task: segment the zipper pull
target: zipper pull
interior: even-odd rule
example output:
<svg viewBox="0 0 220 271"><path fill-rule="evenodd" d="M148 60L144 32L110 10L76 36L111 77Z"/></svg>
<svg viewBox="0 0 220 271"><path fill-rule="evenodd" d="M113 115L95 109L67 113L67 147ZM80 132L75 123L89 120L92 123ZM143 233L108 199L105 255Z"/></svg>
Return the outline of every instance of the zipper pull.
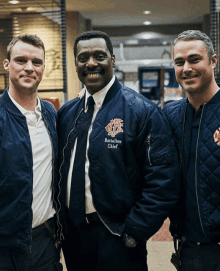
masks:
<svg viewBox="0 0 220 271"><path fill-rule="evenodd" d="M152 165L150 157L150 145L151 135L148 135L147 142L149 146L148 151L148 158L150 166Z"/></svg>

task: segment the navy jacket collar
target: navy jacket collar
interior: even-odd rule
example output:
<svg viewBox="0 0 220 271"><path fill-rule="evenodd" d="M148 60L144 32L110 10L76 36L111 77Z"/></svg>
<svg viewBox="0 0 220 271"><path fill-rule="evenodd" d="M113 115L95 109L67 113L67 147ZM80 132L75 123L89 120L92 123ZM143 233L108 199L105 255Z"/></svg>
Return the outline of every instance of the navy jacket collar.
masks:
<svg viewBox="0 0 220 271"><path fill-rule="evenodd" d="M104 100L103 105L103 106L109 102L117 93L121 88L123 86L118 82L117 77L115 77L115 81L109 90Z"/></svg>
<svg viewBox="0 0 220 271"><path fill-rule="evenodd" d="M220 91L218 90L216 94L211 98L207 104L211 104L220 103Z"/></svg>
<svg viewBox="0 0 220 271"><path fill-rule="evenodd" d="M115 80L113 84L110 89L109 89L103 102L102 106L106 105L117 93L120 90L122 86L118 81L116 76L115 79ZM81 100L80 101L79 106L83 104L84 106L85 102L85 98L86 96L85 93Z"/></svg>
<svg viewBox="0 0 220 271"><path fill-rule="evenodd" d="M7 111L11 113L12 114L22 117L24 117L24 116L11 100L8 94L8 88L6 88L4 92L0 98L0 101ZM42 114L46 114L44 113L46 112L44 104L43 104L41 100L41 108Z"/></svg>
<svg viewBox="0 0 220 271"><path fill-rule="evenodd" d="M2 104L8 112L21 117L25 116L20 112L20 111L15 105L10 98L8 94L8 88L6 88L0 99L0 100Z"/></svg>

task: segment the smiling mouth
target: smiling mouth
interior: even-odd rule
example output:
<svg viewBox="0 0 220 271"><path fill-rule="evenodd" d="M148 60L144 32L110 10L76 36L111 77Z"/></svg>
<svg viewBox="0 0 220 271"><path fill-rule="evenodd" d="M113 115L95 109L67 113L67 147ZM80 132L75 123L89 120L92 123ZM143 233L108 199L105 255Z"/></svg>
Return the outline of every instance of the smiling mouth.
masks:
<svg viewBox="0 0 220 271"><path fill-rule="evenodd" d="M188 80L193 79L198 77L198 75L196 75L184 76L186 75L182 76L183 81L184 80Z"/></svg>
<svg viewBox="0 0 220 271"><path fill-rule="evenodd" d="M99 73L87 73L87 77L90 78L96 78L100 77L101 74Z"/></svg>
<svg viewBox="0 0 220 271"><path fill-rule="evenodd" d="M85 77L88 76L86 77L93 78L98 78L99 76L104 74L106 72L102 69L98 68L94 69L87 69L83 71L82 75Z"/></svg>
<svg viewBox="0 0 220 271"><path fill-rule="evenodd" d="M25 76L20 76L20 78L34 79L37 79L35 77L31 76L27 76L23 75Z"/></svg>

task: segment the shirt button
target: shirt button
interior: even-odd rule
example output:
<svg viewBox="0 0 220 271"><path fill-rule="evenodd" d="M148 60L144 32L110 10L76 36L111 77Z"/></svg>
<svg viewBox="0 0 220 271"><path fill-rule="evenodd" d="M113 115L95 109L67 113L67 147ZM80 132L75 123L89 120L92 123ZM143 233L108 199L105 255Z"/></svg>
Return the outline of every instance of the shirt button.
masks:
<svg viewBox="0 0 220 271"><path fill-rule="evenodd" d="M197 242L197 245L200 245L200 242Z"/></svg>

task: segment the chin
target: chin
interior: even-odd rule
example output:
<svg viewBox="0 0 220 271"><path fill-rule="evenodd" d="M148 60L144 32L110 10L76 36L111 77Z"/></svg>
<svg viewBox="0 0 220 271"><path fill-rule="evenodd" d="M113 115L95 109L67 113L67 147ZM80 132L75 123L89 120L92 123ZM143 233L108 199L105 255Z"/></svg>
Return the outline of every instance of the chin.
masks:
<svg viewBox="0 0 220 271"><path fill-rule="evenodd" d="M32 93L36 92L37 88L36 86L22 86L23 89L31 93Z"/></svg>
<svg viewBox="0 0 220 271"><path fill-rule="evenodd" d="M198 88L185 88L185 91L190 94L199 93L200 91L200 89Z"/></svg>

